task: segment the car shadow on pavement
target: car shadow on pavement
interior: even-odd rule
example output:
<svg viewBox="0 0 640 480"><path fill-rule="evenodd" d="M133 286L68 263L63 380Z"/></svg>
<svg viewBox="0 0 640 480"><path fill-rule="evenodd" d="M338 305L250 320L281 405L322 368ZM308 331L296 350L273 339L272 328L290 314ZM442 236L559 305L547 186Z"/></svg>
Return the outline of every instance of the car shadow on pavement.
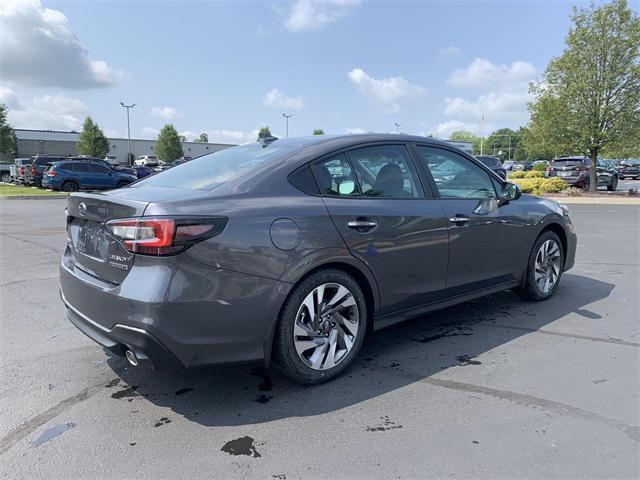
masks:
<svg viewBox="0 0 640 480"><path fill-rule="evenodd" d="M390 392L434 375L448 368L477 368L479 356L519 337L536 331L573 312L580 322L597 322L600 316L589 310L589 305L609 296L615 285L579 275L566 274L555 296L545 302L536 303L524 301L511 292L503 292L442 310L375 333L365 344L353 366L340 377L330 382L314 386L303 386L287 378L274 368L266 369L254 366L234 366L189 370L153 371L145 367L133 368L120 357L110 356L108 364L121 380L108 385L113 401L146 401L169 408L186 419L205 426L232 426L267 422L284 418L320 415L342 409Z"/></svg>

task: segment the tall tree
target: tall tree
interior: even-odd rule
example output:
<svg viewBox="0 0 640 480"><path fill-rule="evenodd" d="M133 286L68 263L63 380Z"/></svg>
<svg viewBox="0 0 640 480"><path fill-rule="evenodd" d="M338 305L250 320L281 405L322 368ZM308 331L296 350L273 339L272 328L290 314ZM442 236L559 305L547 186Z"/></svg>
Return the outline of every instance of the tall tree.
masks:
<svg viewBox="0 0 640 480"><path fill-rule="evenodd" d="M260 139L272 136L272 134L268 126L263 126L259 131L257 137L257 141L260 141Z"/></svg>
<svg viewBox="0 0 640 480"><path fill-rule="evenodd" d="M17 140L14 129L7 121L7 109L5 105L0 103L0 153L4 156L6 156L12 159L17 155Z"/></svg>
<svg viewBox="0 0 640 480"><path fill-rule="evenodd" d="M97 123L93 122L92 117L86 117L77 142L77 150L80 155L87 155L99 158L104 158L109 152L109 144L107 139Z"/></svg>
<svg viewBox="0 0 640 480"><path fill-rule="evenodd" d="M486 154L494 155L504 161L513 158L513 154L520 140L520 134L517 132L509 128L501 128L490 134L486 139L484 143L484 149Z"/></svg>
<svg viewBox="0 0 640 480"><path fill-rule="evenodd" d="M198 138L194 140L194 142L199 143L208 143L208 134L206 133L201 133Z"/></svg>
<svg viewBox="0 0 640 480"><path fill-rule="evenodd" d="M313 134L314 135L324 135L325 133L322 129L316 128L318 129L314 129Z"/></svg>
<svg viewBox="0 0 640 480"><path fill-rule="evenodd" d="M174 126L170 124L166 124L161 130L157 139L155 149L156 154L160 160L167 162L175 160L183 156L183 150L181 144L180 137Z"/></svg>
<svg viewBox="0 0 640 480"><path fill-rule="evenodd" d="M640 116L640 17L628 8L626 0L614 0L610 3L599 5L592 4L589 8L575 8L571 17L573 24L565 40L566 46L561 56L552 60L545 71L543 81L531 87L537 99L531 106L531 129L537 134L545 137L556 145L565 147L567 153L588 153L594 166L603 148L613 148L632 139L638 144ZM590 190L597 191L596 168L590 168Z"/></svg>
<svg viewBox="0 0 640 480"><path fill-rule="evenodd" d="M474 154L480 154L480 137L469 131L459 130L460 131L455 131L450 134L449 139L455 141L472 143L473 149Z"/></svg>

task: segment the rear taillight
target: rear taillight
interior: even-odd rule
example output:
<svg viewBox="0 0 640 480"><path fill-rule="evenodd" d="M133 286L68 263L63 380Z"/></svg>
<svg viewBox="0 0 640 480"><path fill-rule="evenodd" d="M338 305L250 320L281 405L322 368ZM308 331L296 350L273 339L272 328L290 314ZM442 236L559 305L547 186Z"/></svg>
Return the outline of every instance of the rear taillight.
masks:
<svg viewBox="0 0 640 480"><path fill-rule="evenodd" d="M226 226L228 219L224 217L188 218L145 217L136 219L120 219L107 222L107 226L113 235L121 239L126 249L132 253L161 256L178 254L195 244L222 232Z"/></svg>
<svg viewBox="0 0 640 480"><path fill-rule="evenodd" d="M33 175L37 175L37 168L35 166L31 166L31 174Z"/></svg>
<svg viewBox="0 0 640 480"><path fill-rule="evenodd" d="M46 175L52 177L57 175L59 173L52 169L51 169L47 171Z"/></svg>
<svg viewBox="0 0 640 480"><path fill-rule="evenodd" d="M25 166L21 166L19 169L19 173L20 175L24 175L25 171L26 171L26 167Z"/></svg>

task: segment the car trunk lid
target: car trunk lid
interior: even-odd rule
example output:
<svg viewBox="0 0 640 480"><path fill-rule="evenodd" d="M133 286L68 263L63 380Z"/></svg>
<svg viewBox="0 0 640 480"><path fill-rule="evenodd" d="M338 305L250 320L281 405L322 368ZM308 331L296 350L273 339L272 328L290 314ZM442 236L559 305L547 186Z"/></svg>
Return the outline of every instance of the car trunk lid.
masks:
<svg viewBox="0 0 640 480"><path fill-rule="evenodd" d="M124 195L116 196L108 193L84 193L69 195L67 202L67 229L70 247L74 260L74 266L91 275L106 282L116 285L121 283L127 275L134 263L135 255L127 250L119 239L112 235L106 224L108 221L119 218L134 218L142 216L149 202L128 197Z"/></svg>

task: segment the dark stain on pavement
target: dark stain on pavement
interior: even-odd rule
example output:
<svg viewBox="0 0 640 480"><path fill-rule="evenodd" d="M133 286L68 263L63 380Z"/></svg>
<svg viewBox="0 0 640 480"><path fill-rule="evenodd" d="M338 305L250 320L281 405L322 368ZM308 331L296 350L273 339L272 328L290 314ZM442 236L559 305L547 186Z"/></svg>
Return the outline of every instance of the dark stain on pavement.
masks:
<svg viewBox="0 0 640 480"><path fill-rule="evenodd" d="M272 381L269 375L264 368L253 368L251 372L252 377L253 376L261 377L263 381L257 386L260 391L271 391L273 387Z"/></svg>
<svg viewBox="0 0 640 480"><path fill-rule="evenodd" d="M459 363L460 366L475 365L480 365L483 363L482 362L475 360L473 360L471 356L467 355L461 355L456 357L456 359Z"/></svg>
<svg viewBox="0 0 640 480"><path fill-rule="evenodd" d="M172 422L173 421L166 417L162 417L158 422L154 424L154 427L159 427L167 424Z"/></svg>
<svg viewBox="0 0 640 480"><path fill-rule="evenodd" d="M115 399L127 398L132 397L136 397L140 395L136 392L136 390L137 386L132 386L123 389L112 394L111 397Z"/></svg>
<svg viewBox="0 0 640 480"><path fill-rule="evenodd" d="M260 458L261 454L257 451L254 443L254 439L248 436L246 436L227 442L220 450L231 455L241 455L252 456L255 458Z"/></svg>
<svg viewBox="0 0 640 480"><path fill-rule="evenodd" d="M194 390L194 388L192 387L185 387L187 388L183 388L176 391L175 394L176 396L185 394Z"/></svg>
<svg viewBox="0 0 640 480"><path fill-rule="evenodd" d="M394 422L390 420L389 416L385 415L386 416L380 417L381 421L379 425L375 426L367 426L365 431L373 432L384 431L403 428L403 426L399 425Z"/></svg>
<svg viewBox="0 0 640 480"><path fill-rule="evenodd" d="M258 403L264 404L268 403L272 398L273 400L273 396L269 396L267 395L261 394L254 400Z"/></svg>

